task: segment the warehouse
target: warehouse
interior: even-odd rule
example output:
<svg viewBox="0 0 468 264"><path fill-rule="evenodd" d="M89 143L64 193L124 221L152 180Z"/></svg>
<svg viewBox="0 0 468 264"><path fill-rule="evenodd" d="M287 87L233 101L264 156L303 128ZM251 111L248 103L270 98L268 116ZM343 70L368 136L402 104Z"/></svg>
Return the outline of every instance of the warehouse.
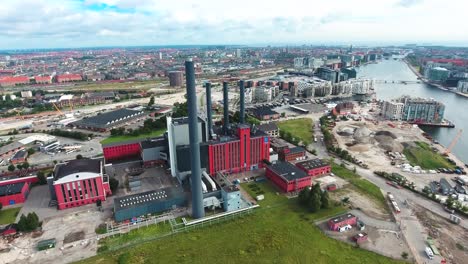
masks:
<svg viewBox="0 0 468 264"><path fill-rule="evenodd" d="M350 226L355 226L357 223L357 217L350 213L347 213L331 219L328 222L328 226L330 230L335 231L339 231L341 227L342 228L349 225Z"/></svg>
<svg viewBox="0 0 468 264"><path fill-rule="evenodd" d="M296 166L308 174L308 175L313 177L327 174L331 172L331 165L326 162L320 159L310 159L312 160L308 160L296 163Z"/></svg>
<svg viewBox="0 0 468 264"><path fill-rule="evenodd" d="M119 222L130 219L134 217L145 216L149 214L159 213L168 210L184 206L186 203L186 198L182 189L173 187L171 188L167 188L135 194L117 198L114 199L114 214L115 220Z"/></svg>
<svg viewBox="0 0 468 264"><path fill-rule="evenodd" d="M70 124L73 127L98 131L104 132L110 129L119 125L127 123L131 120L139 117L145 114L143 111L126 109L121 109L112 111L87 118L83 118L82 120L77 121Z"/></svg>
<svg viewBox="0 0 468 264"><path fill-rule="evenodd" d="M20 183L16 183L8 184L0 186L0 203L4 206L23 203L25 202L27 197L29 193L30 184L27 182L18 182Z"/></svg>
<svg viewBox="0 0 468 264"><path fill-rule="evenodd" d="M162 136L148 139L138 139L106 144L102 144L103 153L106 163L119 163L129 161L143 161L144 165L159 164L166 162L167 160L168 143L166 137Z"/></svg>
<svg viewBox="0 0 468 264"><path fill-rule="evenodd" d="M306 158L306 152L304 148L300 147L294 147L292 148L286 148L279 152L279 159L283 161L290 161L301 160Z"/></svg>
<svg viewBox="0 0 468 264"><path fill-rule="evenodd" d="M104 175L103 161L98 159L77 159L63 163L57 164L54 169L53 175L47 178L52 200L55 201L59 210L94 203L98 201L105 201L107 196L112 195L110 188L107 175Z"/></svg>
<svg viewBox="0 0 468 264"><path fill-rule="evenodd" d="M266 166L266 171L265 176L275 183L282 191L286 192L299 191L311 185L312 181L311 182L312 177L307 175L306 173L298 168L292 164L288 162L284 162L278 161L277 163Z"/></svg>

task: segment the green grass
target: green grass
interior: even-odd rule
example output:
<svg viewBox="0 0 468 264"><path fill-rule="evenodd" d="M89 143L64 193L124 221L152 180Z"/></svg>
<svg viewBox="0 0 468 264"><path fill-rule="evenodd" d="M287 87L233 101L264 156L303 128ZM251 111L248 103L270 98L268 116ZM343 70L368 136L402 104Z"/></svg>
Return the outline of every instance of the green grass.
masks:
<svg viewBox="0 0 468 264"><path fill-rule="evenodd" d="M295 119L279 122L278 121L278 126L281 131L290 132L293 137L298 138L302 141L306 141L310 143L312 141L313 135L313 123L312 119L308 118L301 118L299 119Z"/></svg>
<svg viewBox="0 0 468 264"><path fill-rule="evenodd" d="M106 144L119 142L131 140L148 138L149 137L154 137L162 135L166 130L167 129L158 129L160 130L156 130L148 134L143 134L136 136L130 136L126 135L122 136L111 136L101 141L101 144Z"/></svg>
<svg viewBox="0 0 468 264"><path fill-rule="evenodd" d="M0 209L0 225L11 224L9 223L14 223L17 215L21 209L21 207L16 207L18 208L11 208L5 209L4 207L1 211Z"/></svg>
<svg viewBox="0 0 468 264"><path fill-rule="evenodd" d="M383 208L387 208L386 201L385 203L385 198L382 193L379 187L378 187L366 179L362 179L359 175L350 170L339 165L335 163L332 163L332 172L339 177L349 181L352 185L356 187L359 192L365 195L374 200Z"/></svg>
<svg viewBox="0 0 468 264"><path fill-rule="evenodd" d="M403 152L408 160L413 167L417 165L426 170L432 169L445 168L453 169L454 165L447 161L445 157L438 153L432 150L429 144L422 142L415 142L417 146L410 146L405 148Z"/></svg>
<svg viewBox="0 0 468 264"><path fill-rule="evenodd" d="M128 248L107 252L79 262L80 263L98 263L102 264L113 263L315 263L332 263L336 264L371 263L381 264L400 263L405 262L396 261L333 239L326 236L314 225L314 220L344 212L342 207L337 207L314 214L308 212L297 205L296 199L289 199L275 194L275 188L268 182L264 183L256 183L258 189L265 191L265 200L260 202L261 207L255 210L253 214L249 215L227 222L178 234ZM141 231L144 236L145 231Z"/></svg>

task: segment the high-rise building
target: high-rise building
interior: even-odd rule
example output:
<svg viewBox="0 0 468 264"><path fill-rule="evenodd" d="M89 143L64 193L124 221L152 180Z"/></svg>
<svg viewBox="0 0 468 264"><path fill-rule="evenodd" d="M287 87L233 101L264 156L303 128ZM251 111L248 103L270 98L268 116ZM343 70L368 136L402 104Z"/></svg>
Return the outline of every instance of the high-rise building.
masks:
<svg viewBox="0 0 468 264"><path fill-rule="evenodd" d="M418 98L413 98L406 96L404 96L394 101L399 102L404 104L402 116L402 121L407 121L413 123L440 123L444 120L445 105L432 99Z"/></svg>
<svg viewBox="0 0 468 264"><path fill-rule="evenodd" d="M389 101L385 101L382 106L381 114L384 117L391 120L401 120L403 112L404 104L399 102Z"/></svg>
<svg viewBox="0 0 468 264"><path fill-rule="evenodd" d="M242 50L240 49L236 49L236 56L237 58L241 58L242 56Z"/></svg>

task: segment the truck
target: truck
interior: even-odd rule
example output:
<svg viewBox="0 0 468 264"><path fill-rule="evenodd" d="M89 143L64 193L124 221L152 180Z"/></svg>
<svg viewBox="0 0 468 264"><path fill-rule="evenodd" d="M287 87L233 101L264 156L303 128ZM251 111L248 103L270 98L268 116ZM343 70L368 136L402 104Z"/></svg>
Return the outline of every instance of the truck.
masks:
<svg viewBox="0 0 468 264"><path fill-rule="evenodd" d="M434 255L430 247L426 247L425 250L424 250L428 258L432 260L434 257Z"/></svg>
<svg viewBox="0 0 468 264"><path fill-rule="evenodd" d="M457 224L459 224L461 222L461 218L453 214L450 214L449 219L452 223Z"/></svg>

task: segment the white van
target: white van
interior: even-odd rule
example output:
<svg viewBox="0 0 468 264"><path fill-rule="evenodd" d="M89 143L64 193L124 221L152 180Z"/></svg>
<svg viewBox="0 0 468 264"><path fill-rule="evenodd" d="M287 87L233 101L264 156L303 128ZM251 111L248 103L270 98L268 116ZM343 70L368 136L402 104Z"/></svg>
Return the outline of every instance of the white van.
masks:
<svg viewBox="0 0 468 264"><path fill-rule="evenodd" d="M428 258L432 260L434 257L433 251L432 251L430 247L426 247L425 250L425 252L428 257Z"/></svg>

